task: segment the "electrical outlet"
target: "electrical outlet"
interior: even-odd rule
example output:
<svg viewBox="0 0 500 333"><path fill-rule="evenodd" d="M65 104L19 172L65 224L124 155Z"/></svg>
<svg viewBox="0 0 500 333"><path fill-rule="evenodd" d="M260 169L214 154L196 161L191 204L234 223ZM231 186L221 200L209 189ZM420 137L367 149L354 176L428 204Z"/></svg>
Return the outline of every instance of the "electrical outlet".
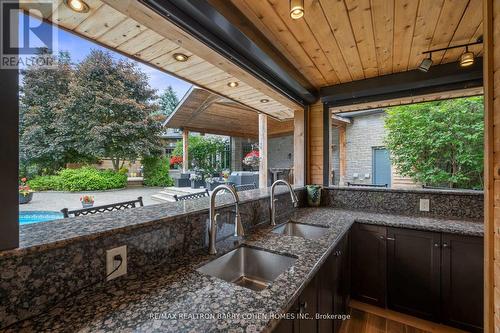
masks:
<svg viewBox="0 0 500 333"><path fill-rule="evenodd" d="M420 211L427 212L431 211L430 210L430 199L420 199Z"/></svg>
<svg viewBox="0 0 500 333"><path fill-rule="evenodd" d="M127 249L126 245L118 247L106 251L106 273L108 281L127 274ZM116 255L121 255L122 261L121 265L114 273L113 271L120 265L120 261L114 259Z"/></svg>

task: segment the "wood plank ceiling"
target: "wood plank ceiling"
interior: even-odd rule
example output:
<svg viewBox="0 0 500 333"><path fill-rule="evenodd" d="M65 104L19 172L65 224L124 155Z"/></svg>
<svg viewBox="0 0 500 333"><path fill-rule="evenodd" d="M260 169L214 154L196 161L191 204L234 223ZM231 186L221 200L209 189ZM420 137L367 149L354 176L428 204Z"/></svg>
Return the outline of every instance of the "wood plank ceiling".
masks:
<svg viewBox="0 0 500 333"><path fill-rule="evenodd" d="M289 15L289 2L284 0L230 0L265 35L276 48L306 76L315 87L320 87L415 69L425 56L421 53L430 49L446 47L474 41L482 34L482 0L305 0L305 13L302 19L292 20ZM457 61L464 49L456 49L433 53L434 65ZM482 55L482 44L469 48L477 55Z"/></svg>
<svg viewBox="0 0 500 333"><path fill-rule="evenodd" d="M258 114L252 110L230 100L214 94L204 89L193 87L181 101L175 111L165 122L165 127L176 128L183 128L197 132L247 138L258 138L259 133L258 124ZM281 136L293 133L293 120L283 121L278 121L272 118L268 118L268 135L271 137Z"/></svg>
<svg viewBox="0 0 500 333"><path fill-rule="evenodd" d="M84 0L90 8L89 13L77 13L71 10L60 0L53 0L55 10L51 13L42 13L43 18L56 24L65 29L115 50L189 82L244 104L253 109L270 115L278 119L288 119L293 118L293 110L301 108L231 63L181 31L170 23L134 0ZM182 53L190 57L187 62L179 62L173 59L173 53ZM32 9L36 9L36 2L22 2L23 9L28 12ZM237 82L238 86L234 88L227 87L229 82ZM30 11L31 15L37 15L38 11ZM262 103L263 98L270 102Z"/></svg>

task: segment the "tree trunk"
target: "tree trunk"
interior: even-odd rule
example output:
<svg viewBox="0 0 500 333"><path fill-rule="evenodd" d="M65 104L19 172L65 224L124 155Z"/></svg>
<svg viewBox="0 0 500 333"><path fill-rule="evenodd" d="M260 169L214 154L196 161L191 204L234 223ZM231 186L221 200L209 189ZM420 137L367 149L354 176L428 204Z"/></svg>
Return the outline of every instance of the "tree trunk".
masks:
<svg viewBox="0 0 500 333"><path fill-rule="evenodd" d="M120 159L118 158L111 158L112 164L115 171L118 172L120 167Z"/></svg>

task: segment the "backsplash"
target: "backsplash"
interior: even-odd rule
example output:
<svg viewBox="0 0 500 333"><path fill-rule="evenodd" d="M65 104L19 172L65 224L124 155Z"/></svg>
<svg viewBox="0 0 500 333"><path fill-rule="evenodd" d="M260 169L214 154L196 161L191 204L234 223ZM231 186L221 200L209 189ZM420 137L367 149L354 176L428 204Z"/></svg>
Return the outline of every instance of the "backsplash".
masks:
<svg viewBox="0 0 500 333"><path fill-rule="evenodd" d="M482 221L484 208L484 194L480 191L440 190L411 190L368 188L342 187L332 187L323 189L322 201L322 205L342 209L415 216L430 217L452 219L461 219ZM419 210L420 199L430 199L430 212L425 212Z"/></svg>
<svg viewBox="0 0 500 333"><path fill-rule="evenodd" d="M63 241L62 246L46 247L42 246L34 250L13 252L9 254L0 254L0 328L38 313L85 285L101 280L105 277L105 250L127 244L127 266L128 274L134 274L159 264L175 269L179 264L177 258L201 251L206 251L208 210L175 216L177 203L157 205L110 213L102 213L100 220L107 220L133 218L133 214L138 214L154 216L163 214L164 218L154 223L121 230L99 236L89 235ZM261 223L269 223L269 197L265 197L241 203L239 208L246 233ZM217 231L217 241L230 241L234 230L234 207L225 207L217 210L221 214ZM277 221L284 221L290 217L294 210L288 193L276 195L279 199L277 206ZM299 200L303 203L304 191L298 191ZM207 202L199 203L208 208L208 199L201 199ZM96 221L89 219L89 227Z"/></svg>

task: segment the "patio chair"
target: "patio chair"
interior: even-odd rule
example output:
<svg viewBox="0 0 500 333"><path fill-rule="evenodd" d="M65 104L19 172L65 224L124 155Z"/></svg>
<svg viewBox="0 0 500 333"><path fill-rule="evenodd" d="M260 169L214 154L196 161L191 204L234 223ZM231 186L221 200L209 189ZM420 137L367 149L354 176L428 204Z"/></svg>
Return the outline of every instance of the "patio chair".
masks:
<svg viewBox="0 0 500 333"><path fill-rule="evenodd" d="M184 195L180 196L176 195L173 196L176 201L180 201L191 200L200 198L205 197L209 197L209 193L208 189L205 189L205 191L194 193Z"/></svg>
<svg viewBox="0 0 500 333"><path fill-rule="evenodd" d="M136 200L121 202L107 205L95 206L93 207L74 210L69 211L67 207L61 210L65 218L69 218L71 216L80 216L91 215L99 213L108 212L127 209L131 208L135 208L138 206L142 207L143 205L142 197L138 197Z"/></svg>
<svg viewBox="0 0 500 333"><path fill-rule="evenodd" d="M234 186L237 192L245 191L250 190L256 189L257 187L255 183L250 184L238 185Z"/></svg>

